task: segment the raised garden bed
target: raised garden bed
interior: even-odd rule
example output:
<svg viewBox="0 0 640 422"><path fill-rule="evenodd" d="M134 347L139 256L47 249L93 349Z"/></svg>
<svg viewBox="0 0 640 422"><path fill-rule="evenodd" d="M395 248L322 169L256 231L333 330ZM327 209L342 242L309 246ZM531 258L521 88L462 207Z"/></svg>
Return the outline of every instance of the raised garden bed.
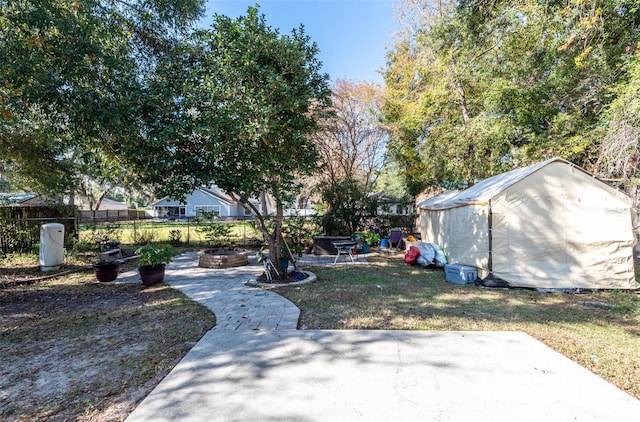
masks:
<svg viewBox="0 0 640 422"><path fill-rule="evenodd" d="M248 252L241 250L208 249L199 252L199 261L198 266L206 268L227 268L248 265Z"/></svg>

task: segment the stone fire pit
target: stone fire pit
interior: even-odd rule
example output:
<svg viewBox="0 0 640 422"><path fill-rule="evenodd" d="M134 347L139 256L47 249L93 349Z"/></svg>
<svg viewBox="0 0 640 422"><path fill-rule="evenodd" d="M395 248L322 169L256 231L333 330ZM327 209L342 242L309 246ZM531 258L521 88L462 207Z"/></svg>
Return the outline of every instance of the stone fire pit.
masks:
<svg viewBox="0 0 640 422"><path fill-rule="evenodd" d="M241 250L210 249L209 249L198 252L199 258L199 267L212 268L227 268L248 265L248 252Z"/></svg>

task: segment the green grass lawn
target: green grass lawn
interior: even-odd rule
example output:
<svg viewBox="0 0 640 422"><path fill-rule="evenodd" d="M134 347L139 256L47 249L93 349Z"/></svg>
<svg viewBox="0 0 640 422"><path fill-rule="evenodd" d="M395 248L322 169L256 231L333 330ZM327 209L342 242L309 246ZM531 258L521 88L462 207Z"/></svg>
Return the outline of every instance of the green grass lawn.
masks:
<svg viewBox="0 0 640 422"><path fill-rule="evenodd" d="M110 223L95 225L83 225L80 230L79 237L80 242L92 243L99 237L119 240L123 245L142 244L157 242L169 243L178 235L178 244L188 246L207 246L208 242L199 225L185 222L155 222L141 221ZM228 245L254 245L262 241L262 236L249 221L219 222L229 228L229 234L213 242L213 246Z"/></svg>
<svg viewBox="0 0 640 422"><path fill-rule="evenodd" d="M0 298L5 335L0 346L6 351L8 387L14 379L29 379L42 370L37 364L58 361L68 365L68 356L82 353L82 357L73 362L85 362L102 375L90 377L91 371L76 371L73 386L83 386L87 391L67 389L34 402L32 390L14 385L15 395L0 417L32 419L44 411L74 419L90 414L85 420L122 420L104 418L111 409L119 415L126 414L170 369L215 321L209 312L166 285L150 288L138 284L126 285L96 283L92 272L81 272L33 284L8 284L16 278L27 279L40 274L36 255L23 262L9 256L0 262L0 284L4 283ZM640 398L640 295L636 292L614 291L572 295L543 293L525 289L488 289L473 285L457 285L445 282L444 270L407 265L398 257L370 257L367 265L326 266L309 268L318 276L317 282L309 285L281 287L275 290L299 306L302 312L300 323L302 329L367 329L521 331L527 333L639 399ZM22 340L41 332L27 350ZM96 258L94 252L86 252L83 263L88 264ZM87 332L73 339L67 337L87 325ZM49 342L64 345L74 352L49 347ZM185 327L198 327L194 332L186 332ZM47 319L29 317L46 314ZM80 347L75 343L86 338ZM137 357L123 355L136 352Z"/></svg>
<svg viewBox="0 0 640 422"><path fill-rule="evenodd" d="M640 399L640 297L637 292L616 291L581 294L559 294L541 293L527 289L488 289L473 285L457 285L446 282L443 270L406 265L400 258L370 258L370 264L366 266L315 267L310 269L319 277L316 283L305 286L280 288L276 291L291 300L302 309L300 327L310 329L387 329L422 330L523 331L636 397Z"/></svg>

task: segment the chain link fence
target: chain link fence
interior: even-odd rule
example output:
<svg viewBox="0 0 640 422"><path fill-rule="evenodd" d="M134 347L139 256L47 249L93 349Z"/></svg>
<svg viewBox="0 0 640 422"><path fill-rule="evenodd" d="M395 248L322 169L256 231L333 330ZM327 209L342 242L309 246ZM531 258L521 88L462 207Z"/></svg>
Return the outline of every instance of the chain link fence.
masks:
<svg viewBox="0 0 640 422"><path fill-rule="evenodd" d="M16 252L37 252L40 240L40 226L49 223L59 223L65 226L65 244L72 243L78 239L78 217L76 208L71 206L48 207L42 206L20 207L12 207L0 207L0 253L5 254Z"/></svg>

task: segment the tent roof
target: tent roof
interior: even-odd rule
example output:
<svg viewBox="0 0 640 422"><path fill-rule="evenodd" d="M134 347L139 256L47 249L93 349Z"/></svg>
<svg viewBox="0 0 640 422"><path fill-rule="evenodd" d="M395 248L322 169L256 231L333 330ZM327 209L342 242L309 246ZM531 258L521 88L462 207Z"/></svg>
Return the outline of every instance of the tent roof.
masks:
<svg viewBox="0 0 640 422"><path fill-rule="evenodd" d="M561 158L556 157L530 166L514 170L485 179L463 191L448 191L424 201L417 205L420 209L437 210L441 210L470 205L487 205L490 199L519 181L548 165L555 162L560 162L566 164L582 171L590 175L587 171Z"/></svg>

